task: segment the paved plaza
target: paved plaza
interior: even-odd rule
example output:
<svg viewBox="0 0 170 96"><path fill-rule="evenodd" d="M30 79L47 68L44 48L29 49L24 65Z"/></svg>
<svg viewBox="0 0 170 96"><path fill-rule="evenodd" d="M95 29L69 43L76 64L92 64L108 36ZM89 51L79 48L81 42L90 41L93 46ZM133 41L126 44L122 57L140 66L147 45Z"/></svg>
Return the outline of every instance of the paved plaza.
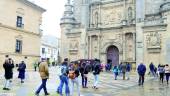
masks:
<svg viewBox="0 0 170 96"><path fill-rule="evenodd" d="M170 96L170 87L165 84L160 84L158 80L148 76L146 78L146 82L144 86L138 86L138 78L136 74L131 74L131 76L130 80L122 80L122 77L119 77L118 80L114 80L113 74L104 72L103 71L100 75L100 78L99 89L92 89L93 81L93 76L90 72L89 77L88 88L86 89L82 89L81 87L81 96ZM17 79L17 76L18 74L15 70L14 75L14 76L12 84L12 88L10 91L6 91L2 90L3 86L4 78L2 73L0 76L0 96L34 96L34 93L37 88L40 84L41 83L41 79L38 72L31 71L27 71L26 75L26 79L24 84L21 84L19 79ZM59 96L56 92L57 87L59 84L59 80L57 74L57 67L54 67L50 68L50 78L47 83L47 88L50 94L50 96ZM44 96L43 89L40 96ZM80 81L81 83L81 79L79 79ZM76 95L77 94L73 95L76 96Z"/></svg>

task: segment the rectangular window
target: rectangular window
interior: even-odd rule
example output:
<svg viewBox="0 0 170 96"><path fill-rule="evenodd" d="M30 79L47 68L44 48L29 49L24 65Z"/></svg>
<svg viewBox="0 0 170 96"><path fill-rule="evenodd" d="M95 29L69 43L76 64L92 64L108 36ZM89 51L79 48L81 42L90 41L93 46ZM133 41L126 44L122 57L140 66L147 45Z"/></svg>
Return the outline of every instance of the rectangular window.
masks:
<svg viewBox="0 0 170 96"><path fill-rule="evenodd" d="M23 21L21 16L17 16L17 27L23 27L22 21Z"/></svg>
<svg viewBox="0 0 170 96"><path fill-rule="evenodd" d="M45 48L42 48L42 54L45 54Z"/></svg>
<svg viewBox="0 0 170 96"><path fill-rule="evenodd" d="M22 51L22 41L20 40L16 40L16 48L15 52L17 53L21 53Z"/></svg>

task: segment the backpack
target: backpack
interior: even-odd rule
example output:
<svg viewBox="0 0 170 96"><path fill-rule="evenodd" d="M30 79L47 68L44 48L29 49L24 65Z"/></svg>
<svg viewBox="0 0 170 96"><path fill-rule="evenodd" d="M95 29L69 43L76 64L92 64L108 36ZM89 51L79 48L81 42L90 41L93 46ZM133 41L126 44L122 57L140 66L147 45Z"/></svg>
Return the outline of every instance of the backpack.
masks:
<svg viewBox="0 0 170 96"><path fill-rule="evenodd" d="M75 79L76 77L75 71L71 70L73 71L69 71L68 77L71 79Z"/></svg>

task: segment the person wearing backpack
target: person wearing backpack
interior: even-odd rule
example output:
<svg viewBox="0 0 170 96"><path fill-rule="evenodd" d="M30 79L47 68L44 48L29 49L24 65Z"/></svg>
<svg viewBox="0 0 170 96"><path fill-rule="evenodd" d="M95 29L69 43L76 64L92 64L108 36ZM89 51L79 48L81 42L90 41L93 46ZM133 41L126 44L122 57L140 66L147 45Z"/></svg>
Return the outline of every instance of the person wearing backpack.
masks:
<svg viewBox="0 0 170 96"><path fill-rule="evenodd" d="M77 91L77 95L75 96L80 96L80 92L79 83L79 78L78 80L79 74L79 70L78 63L76 60L75 63L74 63L72 68L69 72L69 77L71 80L71 93L70 91L71 94L69 95L74 96L73 93L74 95L74 86L76 83Z"/></svg>
<svg viewBox="0 0 170 96"><path fill-rule="evenodd" d="M57 89L57 93L61 95L59 96L63 96L62 91L64 85L65 83L65 92L66 96L70 96L69 84L67 83L69 83L68 74L69 73L68 66L68 60L66 59L64 59L64 62L62 64L60 70L61 68L61 75L59 76L60 80L60 83Z"/></svg>
<svg viewBox="0 0 170 96"><path fill-rule="evenodd" d="M118 72L119 71L118 66L114 66L113 68L113 72L114 74L115 80L117 80Z"/></svg>
<svg viewBox="0 0 170 96"><path fill-rule="evenodd" d="M160 77L160 81L163 83L165 72L164 66L165 67L164 65L160 65L158 69Z"/></svg>

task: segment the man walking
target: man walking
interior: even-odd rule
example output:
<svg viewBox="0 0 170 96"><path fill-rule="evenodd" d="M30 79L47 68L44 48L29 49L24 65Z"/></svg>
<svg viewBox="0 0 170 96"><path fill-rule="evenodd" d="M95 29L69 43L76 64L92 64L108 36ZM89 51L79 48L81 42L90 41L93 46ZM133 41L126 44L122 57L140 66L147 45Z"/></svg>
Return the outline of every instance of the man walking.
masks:
<svg viewBox="0 0 170 96"><path fill-rule="evenodd" d="M129 73L130 75L131 67L130 63L127 63L126 68L126 70L127 80L131 79L130 78Z"/></svg>
<svg viewBox="0 0 170 96"><path fill-rule="evenodd" d="M149 66L150 70L150 76L154 76L155 78L155 67L153 63L151 62Z"/></svg>
<svg viewBox="0 0 170 96"><path fill-rule="evenodd" d="M145 73L146 71L146 66L142 63L141 62L137 69L139 76L139 86L142 85L143 87Z"/></svg>
<svg viewBox="0 0 170 96"><path fill-rule="evenodd" d="M126 63L123 63L122 66L122 68L123 80L125 80L126 68Z"/></svg>
<svg viewBox="0 0 170 96"><path fill-rule="evenodd" d="M48 65L45 59L42 59L42 61L39 66L39 72L42 79L42 83L38 89L35 94L38 96L39 96L39 94L41 90L41 89L45 89L44 90L45 95L49 95L49 93L47 91L46 84L47 80L49 77L49 72Z"/></svg>

